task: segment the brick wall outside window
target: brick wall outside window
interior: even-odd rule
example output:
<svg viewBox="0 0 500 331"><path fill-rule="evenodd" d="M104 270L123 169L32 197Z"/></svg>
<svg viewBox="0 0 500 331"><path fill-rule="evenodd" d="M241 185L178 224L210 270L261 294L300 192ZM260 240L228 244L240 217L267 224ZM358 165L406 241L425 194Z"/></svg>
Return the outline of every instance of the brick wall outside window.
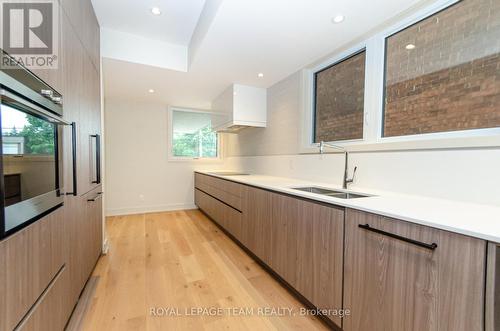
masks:
<svg viewBox="0 0 500 331"><path fill-rule="evenodd" d="M500 127L500 0L464 0L388 38L386 46L386 85L384 107L384 136L394 136L496 127ZM415 45L414 49L409 50L405 47L410 44Z"/></svg>
<svg viewBox="0 0 500 331"><path fill-rule="evenodd" d="M337 64L316 73L315 110L315 142L324 141L333 141L355 139L363 138L364 91L365 73L365 50Z"/></svg>

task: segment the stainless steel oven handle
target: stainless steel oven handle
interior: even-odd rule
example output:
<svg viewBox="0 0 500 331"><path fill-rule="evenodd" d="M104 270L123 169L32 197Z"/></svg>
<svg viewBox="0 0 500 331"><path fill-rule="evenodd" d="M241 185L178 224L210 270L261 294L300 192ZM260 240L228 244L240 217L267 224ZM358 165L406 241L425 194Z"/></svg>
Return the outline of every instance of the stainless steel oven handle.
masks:
<svg viewBox="0 0 500 331"><path fill-rule="evenodd" d="M39 115L46 118L53 123L67 125L71 125L71 123L66 121L60 117L41 107L36 104L17 95L4 89L0 89L0 94L3 100L10 101L11 102L20 104L28 108L29 112Z"/></svg>

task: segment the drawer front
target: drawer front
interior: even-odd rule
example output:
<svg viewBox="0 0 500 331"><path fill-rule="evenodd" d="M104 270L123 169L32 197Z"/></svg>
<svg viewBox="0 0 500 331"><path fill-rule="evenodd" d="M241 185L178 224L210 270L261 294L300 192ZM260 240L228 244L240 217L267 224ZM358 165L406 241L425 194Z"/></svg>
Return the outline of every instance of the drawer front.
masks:
<svg viewBox="0 0 500 331"><path fill-rule="evenodd" d="M241 233L242 213L230 207L207 194L197 189L195 191L195 201L196 205L222 227L234 236L239 239Z"/></svg>
<svg viewBox="0 0 500 331"><path fill-rule="evenodd" d="M195 175L195 187L204 192L215 197L220 200L233 207L241 211L242 205L242 201L241 197L242 193L242 185L240 184L217 178L197 173Z"/></svg>
<svg viewBox="0 0 500 331"><path fill-rule="evenodd" d="M21 320L40 296L64 264L67 257L64 245L65 227L63 212L63 206L8 238L0 243L0 330L12 330Z"/></svg>
<svg viewBox="0 0 500 331"><path fill-rule="evenodd" d="M43 294L39 300L25 318L14 331L60 331L64 330L67 318L67 313L68 311L66 299L67 290L66 290L69 279L69 275L65 267L60 270L60 271Z"/></svg>
<svg viewBox="0 0 500 331"><path fill-rule="evenodd" d="M344 282L344 307L351 310L351 315L344 319L344 331L371 331L428 330L432 331L451 330L457 331L482 330L483 314L486 242L481 240L440 230L353 210L347 210L346 216ZM428 244L438 244L433 250Z"/></svg>
<svg viewBox="0 0 500 331"><path fill-rule="evenodd" d="M232 208L225 206L224 219L225 229L236 238L240 241L241 241L241 237L242 217L242 213Z"/></svg>

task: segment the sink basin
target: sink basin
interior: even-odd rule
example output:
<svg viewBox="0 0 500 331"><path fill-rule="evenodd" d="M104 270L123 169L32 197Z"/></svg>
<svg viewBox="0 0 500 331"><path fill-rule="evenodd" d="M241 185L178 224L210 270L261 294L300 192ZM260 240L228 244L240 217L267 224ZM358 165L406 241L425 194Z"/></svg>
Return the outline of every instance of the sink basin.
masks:
<svg viewBox="0 0 500 331"><path fill-rule="evenodd" d="M333 190L320 188L318 187L299 187L297 188L293 188L293 189L306 192L320 194L324 195L335 194L343 193L345 192Z"/></svg>
<svg viewBox="0 0 500 331"><path fill-rule="evenodd" d="M369 195L360 194L342 191L327 189L316 187L296 187L298 188L293 188L291 189L307 192L312 193L329 196L342 199L351 199L358 198L369 197Z"/></svg>
<svg viewBox="0 0 500 331"><path fill-rule="evenodd" d="M367 197L369 196L365 195L352 193L348 193L344 192L344 193L331 194L327 194L327 196L344 199L350 199Z"/></svg>

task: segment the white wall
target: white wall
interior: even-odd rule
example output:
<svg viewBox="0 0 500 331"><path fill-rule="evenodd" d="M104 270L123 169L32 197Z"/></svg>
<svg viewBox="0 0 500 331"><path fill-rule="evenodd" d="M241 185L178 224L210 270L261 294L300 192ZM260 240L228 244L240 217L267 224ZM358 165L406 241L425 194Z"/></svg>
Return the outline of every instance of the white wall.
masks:
<svg viewBox="0 0 500 331"><path fill-rule="evenodd" d="M358 166L356 181L350 188L360 190L378 190L486 204L500 205L500 147L485 148L451 149L400 151L375 151L350 153L350 173L354 166ZM300 100L302 85L297 72L268 89L268 120L266 129L247 129L236 135L231 135L228 151L231 157L227 160L228 167L254 173L298 178L341 185L343 174L343 154L298 154L300 149L300 133L302 106Z"/></svg>
<svg viewBox="0 0 500 331"><path fill-rule="evenodd" d="M142 102L131 100L105 100L105 142L106 154L105 159L106 177L105 181L106 189L106 200L105 207L107 215L112 215L194 208L193 171L197 169L211 169L224 168L224 162L202 163L205 161L171 162L167 159L167 106L159 104L146 104Z"/></svg>
<svg viewBox="0 0 500 331"><path fill-rule="evenodd" d="M186 72L188 68L188 50L187 46L177 45L146 38L136 35L106 28L101 28L101 57L114 59L174 70Z"/></svg>

